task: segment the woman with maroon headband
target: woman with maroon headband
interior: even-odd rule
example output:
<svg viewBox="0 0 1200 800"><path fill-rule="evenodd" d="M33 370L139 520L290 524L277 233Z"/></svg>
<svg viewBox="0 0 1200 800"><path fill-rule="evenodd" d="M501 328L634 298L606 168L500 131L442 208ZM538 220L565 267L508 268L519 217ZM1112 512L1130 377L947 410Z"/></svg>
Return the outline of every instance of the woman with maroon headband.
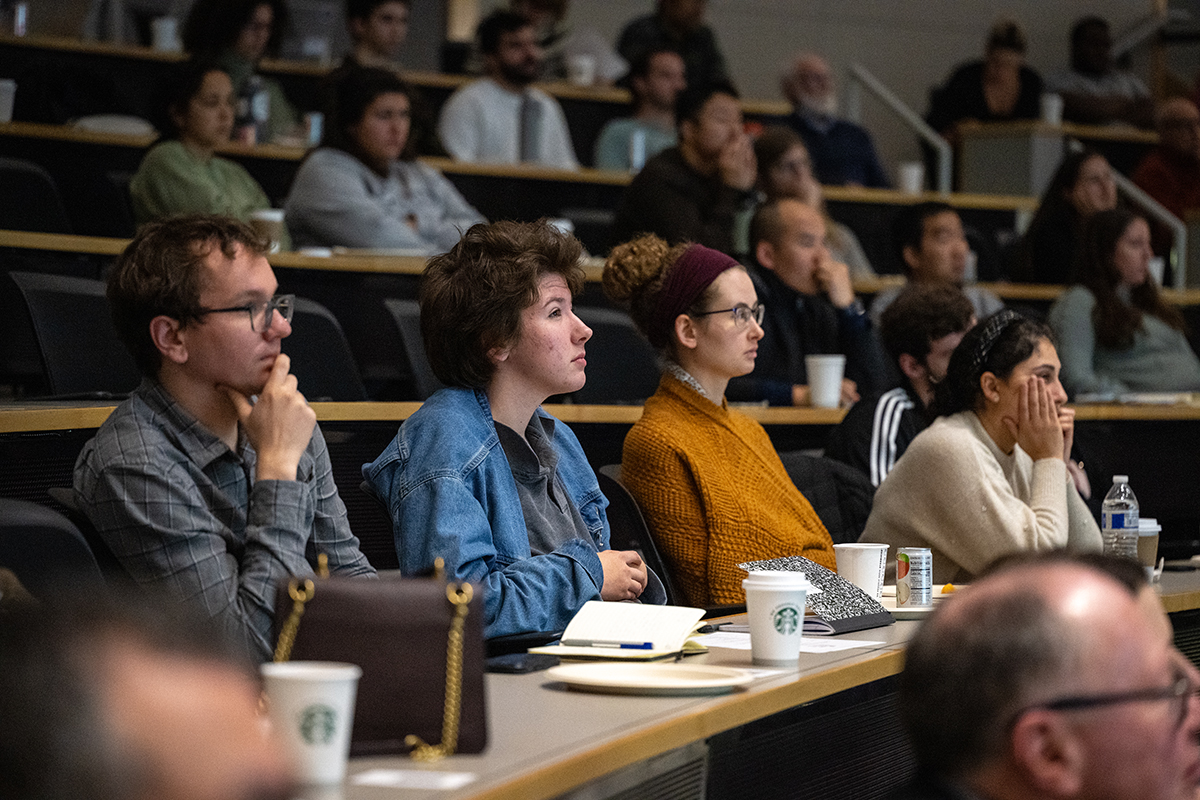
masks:
<svg viewBox="0 0 1200 800"><path fill-rule="evenodd" d="M744 602L740 562L799 554L833 570L835 564L831 537L807 500L794 486L763 428L751 418L729 408L723 397L728 380L753 370L763 313L750 277L740 263L713 249L689 243L672 247L654 235L646 235L615 248L603 272L605 294L618 303L628 303L635 324L664 357L662 382L624 442L622 480L634 495L689 604L703 606Z"/></svg>

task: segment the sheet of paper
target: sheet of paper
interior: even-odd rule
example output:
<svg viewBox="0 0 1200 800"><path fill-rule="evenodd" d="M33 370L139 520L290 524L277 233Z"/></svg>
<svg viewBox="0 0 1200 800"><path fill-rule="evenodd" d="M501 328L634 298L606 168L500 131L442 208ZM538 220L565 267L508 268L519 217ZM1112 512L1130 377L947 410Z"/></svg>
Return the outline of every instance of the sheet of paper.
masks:
<svg viewBox="0 0 1200 800"><path fill-rule="evenodd" d="M475 773L388 769L371 769L350 777L350 782L356 785L432 790L453 790L461 788L476 780Z"/></svg>
<svg viewBox="0 0 1200 800"><path fill-rule="evenodd" d="M869 648L883 646L885 642L877 641L807 637L801 639L800 653L825 653L860 648ZM724 629L698 638L707 646L731 649L751 650L750 634Z"/></svg>

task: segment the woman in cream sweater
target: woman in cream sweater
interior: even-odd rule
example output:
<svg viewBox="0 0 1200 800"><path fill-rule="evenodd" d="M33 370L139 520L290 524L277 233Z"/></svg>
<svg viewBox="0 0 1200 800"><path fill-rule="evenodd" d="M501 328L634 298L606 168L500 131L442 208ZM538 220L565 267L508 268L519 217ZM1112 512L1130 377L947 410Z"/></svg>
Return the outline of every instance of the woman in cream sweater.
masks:
<svg viewBox="0 0 1200 800"><path fill-rule="evenodd" d="M739 562L800 554L832 569L835 565L831 537L811 506L791 481L762 426L728 407L723 396L729 379L753 370L763 311L747 271L732 258L702 245L686 244L670 247L656 236L646 235L615 248L603 272L605 294L618 303L628 303L635 325L664 356L663 380L624 442L622 479L636 499L689 604L703 606L744 602Z"/></svg>
<svg viewBox="0 0 1200 800"><path fill-rule="evenodd" d="M939 418L915 439L877 490L872 511L860 541L886 543L893 547L928 547L932 550L934 583L968 581L997 557L1016 551L1063 548L1098 550L1101 546L1100 533L1072 478L1086 482L1070 458L1075 410L1064 407L1067 397L1059 378L1060 364L1048 326L1029 320L1010 310L1002 310L970 330L955 350L934 404Z"/></svg>

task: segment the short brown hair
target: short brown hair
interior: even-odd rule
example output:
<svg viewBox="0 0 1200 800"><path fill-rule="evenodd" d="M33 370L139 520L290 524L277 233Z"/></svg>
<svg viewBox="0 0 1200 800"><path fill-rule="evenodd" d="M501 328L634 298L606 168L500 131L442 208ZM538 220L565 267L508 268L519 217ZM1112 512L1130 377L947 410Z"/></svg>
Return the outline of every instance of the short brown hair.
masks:
<svg viewBox="0 0 1200 800"><path fill-rule="evenodd" d="M206 284L205 261L214 246L231 259L239 244L258 256L267 253L268 243L250 226L235 219L213 215L190 215L170 218L144 225L118 258L109 276L106 292L116 330L143 374L156 377L161 363L161 356L149 333L150 321L161 314L177 320L184 326L200 317L200 296Z"/></svg>
<svg viewBox="0 0 1200 800"><path fill-rule="evenodd" d="M584 273L578 262L583 250L578 240L541 220L532 224L507 221L473 225L449 252L432 258L424 271L420 291L420 320L425 349L435 375L446 385L467 388L485 388L491 380L496 367L488 352L515 342L520 337L522 312L537 301L540 281L545 274L561 274L575 297L583 291Z"/></svg>
<svg viewBox="0 0 1200 800"><path fill-rule="evenodd" d="M884 311L880 320L880 339L893 360L898 362L901 354L909 354L922 363L929 353L933 342L951 334L965 332L971 327L975 313L972 304L958 287L945 284L910 283Z"/></svg>

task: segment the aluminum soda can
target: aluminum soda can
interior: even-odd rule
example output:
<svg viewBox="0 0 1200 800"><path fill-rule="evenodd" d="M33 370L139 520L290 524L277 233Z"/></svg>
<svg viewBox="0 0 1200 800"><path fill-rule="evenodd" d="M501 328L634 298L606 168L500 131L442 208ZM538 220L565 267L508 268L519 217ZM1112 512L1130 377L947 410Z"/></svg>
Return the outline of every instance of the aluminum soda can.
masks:
<svg viewBox="0 0 1200 800"><path fill-rule="evenodd" d="M896 589L896 607L932 606L932 557L930 548L914 548L899 548L897 552L896 573L897 578Z"/></svg>

